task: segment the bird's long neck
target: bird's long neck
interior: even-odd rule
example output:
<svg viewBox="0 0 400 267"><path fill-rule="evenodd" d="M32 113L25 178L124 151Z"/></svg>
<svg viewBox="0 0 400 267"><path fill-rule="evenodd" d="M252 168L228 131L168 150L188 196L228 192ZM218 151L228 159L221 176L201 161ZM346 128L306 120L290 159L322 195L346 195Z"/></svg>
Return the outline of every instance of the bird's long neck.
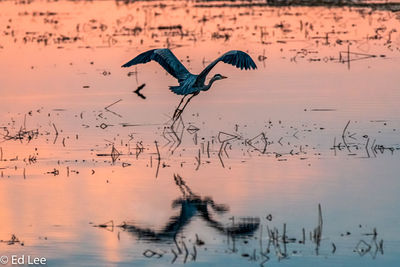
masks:
<svg viewBox="0 0 400 267"><path fill-rule="evenodd" d="M214 77L210 79L209 83L202 88L203 91L206 91L210 89L212 85L216 80L215 78L214 80Z"/></svg>

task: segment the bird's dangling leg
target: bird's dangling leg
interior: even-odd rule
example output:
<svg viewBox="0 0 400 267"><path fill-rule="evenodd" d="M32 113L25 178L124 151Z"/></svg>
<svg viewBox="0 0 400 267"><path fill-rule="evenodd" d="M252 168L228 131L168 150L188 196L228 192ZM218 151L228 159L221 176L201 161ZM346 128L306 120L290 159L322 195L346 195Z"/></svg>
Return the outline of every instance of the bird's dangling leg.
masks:
<svg viewBox="0 0 400 267"><path fill-rule="evenodd" d="M172 127L175 123L180 117L186 107L190 101L193 97L199 94L199 92L195 92L197 93L192 94L192 96L188 98L188 99L185 104L182 108L183 109L176 109L176 114L174 114L174 116L172 125Z"/></svg>
<svg viewBox="0 0 400 267"><path fill-rule="evenodd" d="M185 108L193 97L199 94L198 93L197 91L196 93L195 93L190 97L188 99L185 104L181 110L180 114L182 114Z"/></svg>
<svg viewBox="0 0 400 267"><path fill-rule="evenodd" d="M187 95L184 95L181 100L178 106L175 110L173 116L173 120L175 121L179 116L181 112L180 107Z"/></svg>

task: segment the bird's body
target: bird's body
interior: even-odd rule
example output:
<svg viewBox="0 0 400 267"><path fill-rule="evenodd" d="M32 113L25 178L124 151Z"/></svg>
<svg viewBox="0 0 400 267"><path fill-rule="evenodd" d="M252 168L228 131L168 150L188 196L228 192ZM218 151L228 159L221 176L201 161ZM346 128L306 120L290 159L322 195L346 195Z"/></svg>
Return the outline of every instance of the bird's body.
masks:
<svg viewBox="0 0 400 267"><path fill-rule="evenodd" d="M228 78L219 74L214 75L207 84L205 83L207 75L218 62L223 62L234 66L241 69L257 69L256 65L249 55L244 52L237 50L230 51L224 54L209 64L200 74L197 75L191 74L169 49L153 49L140 54L122 66L123 67L129 67L134 65L147 63L153 60L157 62L170 74L178 80L179 85L175 86L169 86L170 90L176 94L184 96L174 114L174 122L177 119L175 115L179 117L191 98L203 91L209 90L215 81ZM192 95L188 100L182 109L178 112L180 106L187 95Z"/></svg>

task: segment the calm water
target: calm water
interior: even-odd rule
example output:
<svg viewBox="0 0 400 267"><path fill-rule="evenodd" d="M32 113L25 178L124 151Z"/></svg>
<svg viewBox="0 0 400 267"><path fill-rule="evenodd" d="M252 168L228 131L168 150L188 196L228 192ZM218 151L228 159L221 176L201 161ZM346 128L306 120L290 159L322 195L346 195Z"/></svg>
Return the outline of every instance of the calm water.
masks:
<svg viewBox="0 0 400 267"><path fill-rule="evenodd" d="M400 150L399 83L400 13L353 8L298 7L294 8L213 6L177 1L123 3L110 1L85 2L3 1L0 5L0 85L2 96L0 118L0 215L0 256L27 255L46 258L49 266L163 266L171 264L246 266L396 266L400 260L399 154ZM210 74L220 73L230 78L215 83L212 89L195 97L187 108L174 133L168 126L173 112L180 99L168 90L168 86L178 83L155 62L121 70L121 65L143 51L168 46L191 72L198 73L210 62L227 50L238 49L249 53L258 65L257 71L241 71L221 62ZM143 83L144 100L132 92ZM322 230L321 239L310 237L315 228ZM322 226L319 222L318 204L322 207Z"/></svg>

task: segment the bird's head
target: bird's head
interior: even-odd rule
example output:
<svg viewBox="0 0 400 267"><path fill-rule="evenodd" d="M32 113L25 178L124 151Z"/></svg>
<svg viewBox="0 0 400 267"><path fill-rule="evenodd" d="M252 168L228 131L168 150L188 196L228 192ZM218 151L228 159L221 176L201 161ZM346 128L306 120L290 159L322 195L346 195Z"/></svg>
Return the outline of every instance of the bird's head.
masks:
<svg viewBox="0 0 400 267"><path fill-rule="evenodd" d="M220 80L228 78L229 77L224 76L220 74L215 74L212 79L215 80Z"/></svg>

